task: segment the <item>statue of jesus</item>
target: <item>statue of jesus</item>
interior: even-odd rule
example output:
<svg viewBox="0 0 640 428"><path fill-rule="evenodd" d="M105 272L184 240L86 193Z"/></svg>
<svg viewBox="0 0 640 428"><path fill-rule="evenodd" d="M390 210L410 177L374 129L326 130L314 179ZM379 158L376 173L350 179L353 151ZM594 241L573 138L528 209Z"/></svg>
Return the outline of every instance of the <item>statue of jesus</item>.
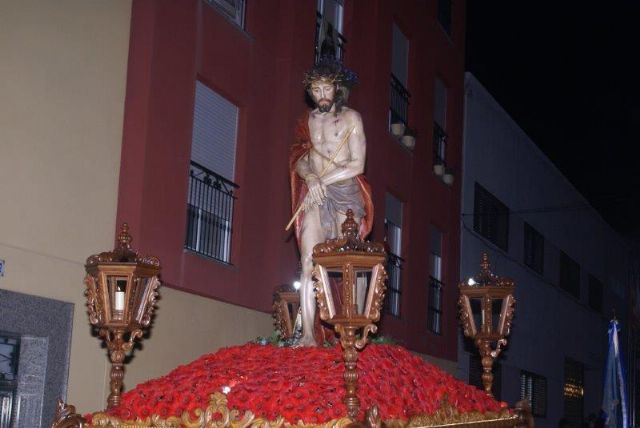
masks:
<svg viewBox="0 0 640 428"><path fill-rule="evenodd" d="M304 115L298 124L295 143L292 145L289 164L291 177L292 197L296 235L300 252L302 266L300 296L303 334L299 341L298 346L315 346L314 325L316 306L313 282L311 276L313 267L312 252L315 245L330 239L338 238L348 209L353 211L355 219L359 224L359 233L361 240L370 233L373 220L373 207L370 188L363 175L366 155L366 140L360 114L345 105L348 90L355 80L355 76L338 61L326 57L305 74L304 86L316 107Z"/></svg>

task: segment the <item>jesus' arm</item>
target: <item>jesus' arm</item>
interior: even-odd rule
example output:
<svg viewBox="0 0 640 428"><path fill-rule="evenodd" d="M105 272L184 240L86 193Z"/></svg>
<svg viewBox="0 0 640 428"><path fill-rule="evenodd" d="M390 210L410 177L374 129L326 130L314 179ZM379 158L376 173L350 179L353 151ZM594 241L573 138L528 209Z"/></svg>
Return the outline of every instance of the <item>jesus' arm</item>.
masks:
<svg viewBox="0 0 640 428"><path fill-rule="evenodd" d="M306 183L309 190L307 195L305 198L305 205L315 204L320 205L326 196L325 193L325 186L318 175L313 170L309 161L309 152L307 154L301 157L296 164L296 172Z"/></svg>

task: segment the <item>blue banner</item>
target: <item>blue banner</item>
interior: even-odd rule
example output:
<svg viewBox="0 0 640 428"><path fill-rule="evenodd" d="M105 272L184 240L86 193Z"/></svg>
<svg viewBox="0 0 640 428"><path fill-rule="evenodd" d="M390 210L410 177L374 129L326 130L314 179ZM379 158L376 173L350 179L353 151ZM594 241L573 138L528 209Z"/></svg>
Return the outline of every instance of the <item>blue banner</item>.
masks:
<svg viewBox="0 0 640 428"><path fill-rule="evenodd" d="M618 321L614 319L610 322L608 333L609 343L607 361L605 372L605 378L602 409L606 417L605 426L612 428L629 428L627 400L625 381L625 373L623 369L618 336L619 326Z"/></svg>

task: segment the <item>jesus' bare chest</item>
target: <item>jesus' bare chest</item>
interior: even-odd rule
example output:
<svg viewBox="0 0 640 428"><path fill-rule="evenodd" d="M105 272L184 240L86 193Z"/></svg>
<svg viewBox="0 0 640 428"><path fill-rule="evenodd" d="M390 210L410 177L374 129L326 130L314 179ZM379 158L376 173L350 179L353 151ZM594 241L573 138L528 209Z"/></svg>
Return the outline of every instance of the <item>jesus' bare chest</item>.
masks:
<svg viewBox="0 0 640 428"><path fill-rule="evenodd" d="M323 114L315 114L311 113L309 117L309 127L311 139L314 149L311 153L311 158L321 158L330 159L335 156L334 162L338 163L341 161L348 160L350 156L349 152L348 143L342 144L349 132L350 127L348 122L342 114L335 114L331 113Z"/></svg>

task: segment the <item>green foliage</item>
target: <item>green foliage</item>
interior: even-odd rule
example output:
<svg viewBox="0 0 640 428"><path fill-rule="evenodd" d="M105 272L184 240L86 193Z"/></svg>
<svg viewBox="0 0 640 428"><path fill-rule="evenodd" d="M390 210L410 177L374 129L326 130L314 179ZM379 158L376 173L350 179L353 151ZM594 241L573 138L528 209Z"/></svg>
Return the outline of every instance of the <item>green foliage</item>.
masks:
<svg viewBox="0 0 640 428"><path fill-rule="evenodd" d="M287 347L296 346L299 338L294 336L293 338L286 339L282 339L279 330L274 330L270 337L264 337L260 336L250 342L261 345L270 345L278 347ZM398 341L390 336L384 336L369 336L369 342L373 344L386 344L393 345L398 344ZM337 338L332 340L325 340L320 346L327 348L333 347L340 342Z"/></svg>
<svg viewBox="0 0 640 428"><path fill-rule="evenodd" d="M379 336L373 336L369 338L370 343L375 344L383 344L392 345L399 344L397 340L390 336L385 336L381 335Z"/></svg>

